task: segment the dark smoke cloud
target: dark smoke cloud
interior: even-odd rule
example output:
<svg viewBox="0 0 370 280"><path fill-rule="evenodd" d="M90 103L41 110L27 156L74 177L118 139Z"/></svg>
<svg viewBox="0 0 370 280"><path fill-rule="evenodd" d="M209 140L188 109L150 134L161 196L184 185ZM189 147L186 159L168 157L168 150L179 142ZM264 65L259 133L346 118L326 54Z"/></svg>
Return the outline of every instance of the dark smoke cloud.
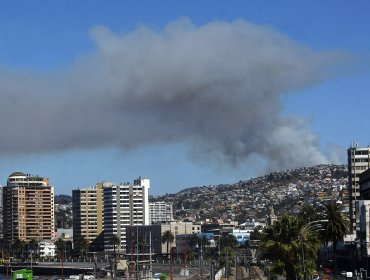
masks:
<svg viewBox="0 0 370 280"><path fill-rule="evenodd" d="M0 153L48 152L74 148L91 149L110 146L115 146L127 149L153 144L161 144L188 141L191 145L191 154L199 156L216 156L235 164L257 154L267 161L271 170L327 162L326 158L318 149L316 136L309 130L307 124L297 116L282 117L280 99L282 95L309 87L330 78L342 57L336 53L316 53L269 28L253 25L241 20L233 22L215 22L199 27L193 26L186 18L169 24L161 33L143 27L124 35L118 35L103 27L96 27L90 32L97 51L77 59L71 69L47 74L14 70L4 67L0 68L0 120Z"/></svg>

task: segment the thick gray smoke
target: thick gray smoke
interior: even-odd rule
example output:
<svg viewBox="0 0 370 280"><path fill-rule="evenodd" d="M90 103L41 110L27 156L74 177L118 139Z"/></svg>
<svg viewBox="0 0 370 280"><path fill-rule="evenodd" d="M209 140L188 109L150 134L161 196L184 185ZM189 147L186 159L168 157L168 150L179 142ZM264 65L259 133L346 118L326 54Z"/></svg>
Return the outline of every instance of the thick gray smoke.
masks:
<svg viewBox="0 0 370 280"><path fill-rule="evenodd" d="M257 154L268 162L270 169L279 169L325 162L325 158L318 149L317 140L304 121L296 116L282 117L280 100L282 95L317 84L329 78L339 59L336 53L316 53L269 28L253 25L241 20L233 22L215 22L196 28L186 18L170 24L161 32L140 28L128 34L118 35L103 27L94 28L91 33L96 46L94 53L80 57L68 71L56 71L50 74L14 71L5 67L0 70L0 132L0 153L44 152L75 148L89 149L111 146L116 146L128 149L151 144L162 144L186 141L191 145L191 154L221 157L231 163L237 163Z"/></svg>

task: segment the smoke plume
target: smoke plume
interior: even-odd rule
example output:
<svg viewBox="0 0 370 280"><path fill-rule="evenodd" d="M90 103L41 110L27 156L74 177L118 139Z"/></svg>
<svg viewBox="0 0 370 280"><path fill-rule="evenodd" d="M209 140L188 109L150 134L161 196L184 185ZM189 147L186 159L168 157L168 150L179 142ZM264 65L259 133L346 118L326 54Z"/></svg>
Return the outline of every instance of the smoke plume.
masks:
<svg viewBox="0 0 370 280"><path fill-rule="evenodd" d="M308 128L307 123L298 116L281 116L281 97L322 82L330 78L341 57L335 52L318 53L267 27L257 26L241 20L230 22L214 22L201 26L194 26L188 19L181 19L167 25L164 30L156 31L143 27L134 30L128 34L115 34L105 27L96 27L91 30L91 37L96 46L95 51L77 58L69 69L47 73L14 70L5 66L0 67L0 132L0 153L21 153L58 151L68 149L92 149L110 146L131 149L146 145L173 143L184 141L190 144L190 155L220 157L230 163L236 164L256 154L267 161L270 169L280 169L326 162L325 158L318 148L317 138Z"/></svg>

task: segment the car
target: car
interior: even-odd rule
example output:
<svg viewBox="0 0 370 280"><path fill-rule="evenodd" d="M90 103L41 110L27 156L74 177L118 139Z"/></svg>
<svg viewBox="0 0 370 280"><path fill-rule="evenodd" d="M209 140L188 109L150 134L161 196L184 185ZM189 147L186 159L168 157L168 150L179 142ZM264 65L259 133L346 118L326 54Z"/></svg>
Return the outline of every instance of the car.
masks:
<svg viewBox="0 0 370 280"><path fill-rule="evenodd" d="M351 272L346 272L346 276L344 277L349 278L353 278L353 273Z"/></svg>
<svg viewBox="0 0 370 280"><path fill-rule="evenodd" d="M341 273L340 271L340 275L346 277L347 276L347 272L346 271L342 271Z"/></svg>

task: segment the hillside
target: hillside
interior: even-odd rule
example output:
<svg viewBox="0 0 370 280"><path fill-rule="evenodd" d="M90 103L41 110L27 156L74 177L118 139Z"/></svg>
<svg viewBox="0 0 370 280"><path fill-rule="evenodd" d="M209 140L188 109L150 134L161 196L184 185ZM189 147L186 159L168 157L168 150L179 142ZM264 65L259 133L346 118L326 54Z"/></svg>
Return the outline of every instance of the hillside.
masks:
<svg viewBox="0 0 370 280"><path fill-rule="evenodd" d="M243 181L242 180L233 184L225 184L212 186L194 187L183 190L175 194L168 194L151 198L152 201L164 201L172 203L174 208L176 218L186 218L197 221L207 218L221 218L225 220L237 220L240 222L253 219L263 221L268 215L270 206L273 206L276 215L280 215L287 212L292 213L297 213L300 205L304 203L309 203L315 205L320 205L329 200L335 200L348 206L347 173L347 167L344 165L332 165L319 165L311 167L300 168L279 172L275 172L259 177Z"/></svg>
<svg viewBox="0 0 370 280"><path fill-rule="evenodd" d="M60 194L59 195L55 195L54 198L54 203L57 204L68 204L72 203L72 197L70 195Z"/></svg>

